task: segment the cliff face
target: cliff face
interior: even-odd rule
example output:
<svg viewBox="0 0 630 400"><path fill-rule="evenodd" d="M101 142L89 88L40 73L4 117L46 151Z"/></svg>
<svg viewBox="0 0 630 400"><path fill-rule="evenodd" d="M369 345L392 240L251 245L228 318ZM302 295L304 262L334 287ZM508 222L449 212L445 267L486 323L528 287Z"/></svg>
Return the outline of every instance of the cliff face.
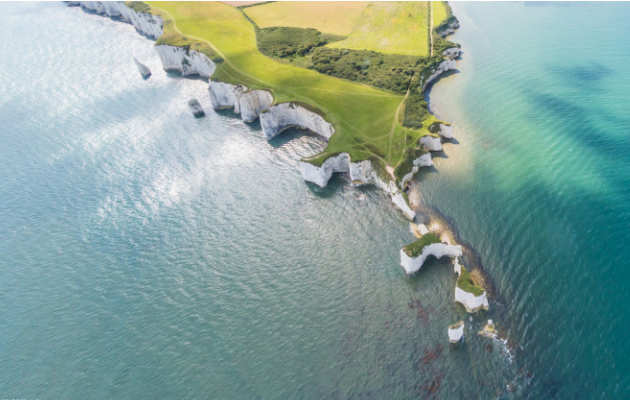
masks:
<svg viewBox="0 0 630 400"><path fill-rule="evenodd" d="M420 144L428 151L441 151L442 149L442 144L440 138L427 135L422 137L419 141Z"/></svg>
<svg viewBox="0 0 630 400"><path fill-rule="evenodd" d="M321 187L326 186L333 173L348 173L353 186L369 185L373 184L388 194L392 202L403 214L408 220L414 220L416 213L409 206L403 194L393 180L382 180L373 167L371 161L365 160L358 162L352 162L348 153L341 153L325 160L319 167L307 162L299 162L298 167L304 180L310 182L314 183Z"/></svg>
<svg viewBox="0 0 630 400"><path fill-rule="evenodd" d="M163 22L161 18L150 14L137 12L127 6L122 2L68 2L68 6L79 6L86 11L100 15L109 17L113 19L128 23L134 26L139 33L151 39L155 40L162 35L163 29Z"/></svg>
<svg viewBox="0 0 630 400"><path fill-rule="evenodd" d="M208 57L203 54L193 50L189 50L185 48L166 45L157 45L155 47L165 71L177 72L184 76L199 76L208 79L215 71L215 65Z"/></svg>
<svg viewBox="0 0 630 400"><path fill-rule="evenodd" d="M465 291L456 286L455 289L455 293L454 297L455 301L463 305L468 313L474 313L482 309L487 311L489 308L489 304L485 290L480 296L476 296L472 293Z"/></svg>
<svg viewBox="0 0 630 400"><path fill-rule="evenodd" d="M400 186L405 188L409 182L410 182L421 167L430 167L434 165L432 158L430 153L426 153L413 160L413 165L412 170L408 173L402 178Z"/></svg>
<svg viewBox="0 0 630 400"><path fill-rule="evenodd" d="M456 61L453 59L449 59L443 61L438 65L436 69L426 80L423 85L422 90L425 91L428 86L438 79L439 76L451 70L456 70Z"/></svg>
<svg viewBox="0 0 630 400"><path fill-rule="evenodd" d="M320 115L297 103L290 103L273 104L273 95L267 90L250 90L245 86L213 81L209 82L209 96L214 109L232 109L246 122L253 122L259 117L263 133L268 141L289 128L305 129L318 135L327 141L335 132L334 127ZM327 159L320 167L304 162L299 162L299 169L304 179L324 188L334 172L349 173L353 185L373 184L385 191L394 203L408 219L413 220L416 214L409 206L405 197L393 180L387 179L383 180L375 170L369 160L353 163L346 152ZM147 13L137 12L121 2L67 2L72 6L80 6L86 11L132 24L138 32L154 40L163 34L163 22L161 18ZM184 76L198 76L209 79L216 69L216 65L204 54L186 48L167 45L157 45L156 49L165 70L177 72ZM423 166L433 165L430 155L423 155L414 161L414 171ZM444 61L428 79L426 85L447 69L449 61ZM431 142L430 150L442 148L438 137ZM412 179L413 174L406 179Z"/></svg>
<svg viewBox="0 0 630 400"><path fill-rule="evenodd" d="M262 113L260 117L261 127L265 136L269 140L285 130L291 128L296 128L305 129L317 134L328 141L335 132L333 126L318 114L296 103L281 103L269 108L267 111Z"/></svg>
<svg viewBox="0 0 630 400"><path fill-rule="evenodd" d="M439 258L445 256L454 257L458 257L462 256L462 247L458 245L450 245L442 243L434 243L426 246L422 249L422 253L416 257L409 257L402 248L400 251L401 265L407 274L412 274L418 271L424 263L427 257L432 256Z"/></svg>
<svg viewBox="0 0 630 400"><path fill-rule="evenodd" d="M211 81L209 87L209 93L212 105L215 110L228 109L233 109L235 113L240 114L242 119L246 122L253 122L258 119L261 113L269 109L273 103L273 97L270 92L263 90L248 90L245 86L213 81Z"/></svg>

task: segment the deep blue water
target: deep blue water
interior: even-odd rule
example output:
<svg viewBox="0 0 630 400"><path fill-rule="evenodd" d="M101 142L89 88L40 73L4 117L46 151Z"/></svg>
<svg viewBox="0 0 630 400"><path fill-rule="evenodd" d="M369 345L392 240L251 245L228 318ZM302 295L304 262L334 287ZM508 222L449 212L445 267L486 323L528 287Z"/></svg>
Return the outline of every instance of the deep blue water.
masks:
<svg viewBox="0 0 630 400"><path fill-rule="evenodd" d="M477 251L494 289L490 311L470 319L452 300L454 277L447 263L434 262L410 279L398 265L398 248L413 239L404 220L377 189L352 189L340 175L323 191L304 183L295 167L298 159L323 147L317 140L293 131L268 144L258 127L210 110L206 83L165 75L150 41L139 36L132 27L57 4L2 4L0 27L0 175L0 398L378 398L465 398L622 398L630 396L630 368L627 230L630 214L629 88L630 47L622 40L630 32L628 5L542 5L466 3L453 7L463 26L454 37L466 50L457 73L436 84L430 96L433 110L455 124L459 144L449 144L435 171L421 173L417 183L425 206L443 214L464 241ZM491 317L514 346L509 358L503 346L474 334ZM457 349L446 344L446 325L466 317L467 341ZM196 96L209 115L195 121L185 103ZM148 65L155 75L142 81L132 60L133 54Z"/></svg>

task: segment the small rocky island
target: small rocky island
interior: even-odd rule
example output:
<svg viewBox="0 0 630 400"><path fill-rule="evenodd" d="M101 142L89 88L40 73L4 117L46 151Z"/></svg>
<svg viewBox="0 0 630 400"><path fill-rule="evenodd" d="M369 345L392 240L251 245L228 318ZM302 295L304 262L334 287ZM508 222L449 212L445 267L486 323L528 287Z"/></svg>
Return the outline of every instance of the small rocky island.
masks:
<svg viewBox="0 0 630 400"><path fill-rule="evenodd" d="M143 79L147 80L146 79L150 78L151 74L152 74L149 68L145 65L139 61L138 61L136 57L133 58L133 59Z"/></svg>
<svg viewBox="0 0 630 400"><path fill-rule="evenodd" d="M464 321L461 320L456 323L449 326L448 328L448 332L449 342L453 344L459 343L463 338L464 336L464 329L465 325Z"/></svg>
<svg viewBox="0 0 630 400"><path fill-rule="evenodd" d="M188 105L190 108L195 118L200 118L205 117L205 113L201 105L197 99L193 99L189 100Z"/></svg>

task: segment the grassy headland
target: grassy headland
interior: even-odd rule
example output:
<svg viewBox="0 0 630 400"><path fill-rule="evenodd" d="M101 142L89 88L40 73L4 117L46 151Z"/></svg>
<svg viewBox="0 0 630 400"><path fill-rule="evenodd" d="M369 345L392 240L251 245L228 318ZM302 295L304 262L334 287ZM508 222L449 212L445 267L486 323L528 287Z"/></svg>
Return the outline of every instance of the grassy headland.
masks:
<svg viewBox="0 0 630 400"><path fill-rule="evenodd" d="M402 32L389 32L383 16L393 13L413 22L415 30L419 30L424 46L402 41L400 46L414 50L415 56L385 54L364 49L358 50L329 48L331 42L341 38L330 34L348 33L350 16L334 9L337 5L308 4L307 11L289 3L268 3L241 9L220 3L148 2L149 10L165 19L164 32L157 43L191 48L207 55L218 64L212 79L235 84L242 84L252 89L266 89L272 92L275 102L298 102L319 113L336 128L324 152L306 160L318 166L332 155L347 151L353 161L371 159L379 172L389 165L404 175L410 156L417 153L417 142L420 137L431 133L428 128L437 119L426 111L426 105L411 103L424 94L418 88L418 76L427 76L429 70L441 61L441 57L419 57L425 51L429 32L428 3L396 3L376 6L345 2L342 7L363 13L372 10L372 17L361 22L361 30L352 30L349 39L354 35L356 40L371 22L380 31L364 35L365 42L357 47L365 47L379 35L382 40L397 41ZM274 15L282 21L283 15L302 28L262 28ZM319 13L329 17L318 20L327 22L317 25L318 19L308 14L312 7L318 7ZM285 59L308 57L308 62L292 63ZM408 29L405 35L417 39ZM292 19L297 12L302 17ZM336 46L344 40L331 43ZM409 124L412 113L415 119ZM410 101L406 108L404 101Z"/></svg>

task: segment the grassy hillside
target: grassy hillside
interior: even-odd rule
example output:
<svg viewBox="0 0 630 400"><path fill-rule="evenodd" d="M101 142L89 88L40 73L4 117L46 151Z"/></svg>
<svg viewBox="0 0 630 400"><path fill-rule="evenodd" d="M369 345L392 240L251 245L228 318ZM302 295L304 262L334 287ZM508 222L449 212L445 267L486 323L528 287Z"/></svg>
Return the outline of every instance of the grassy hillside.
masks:
<svg viewBox="0 0 630 400"><path fill-rule="evenodd" d="M290 27L313 28L325 33L346 36L350 34L361 16L363 9L367 6L368 2L274 2L248 7L243 10L260 28L273 27Z"/></svg>
<svg viewBox="0 0 630 400"><path fill-rule="evenodd" d="M341 152L349 153L353 161L370 159L384 177L388 165L398 178L410 170L410 158L418 154L418 138L431 133L429 129L437 119L416 104L422 93L417 90L419 80L441 57L420 57L419 53L427 54L429 37L429 2L374 4L343 3L347 10L340 12L337 5L325 7L323 3L270 3L239 8L222 3L148 2L152 13L160 15L165 21L164 34L158 39L159 43L191 48L207 54L218 65L212 79L271 91L276 103L293 101L319 113L335 127L335 132L324 151L307 160L317 166L327 158ZM368 52L351 53L358 50L328 49L342 54L338 57L316 58L317 66L310 62L316 51L342 42L329 42L340 38L334 34L349 31L353 16L368 17L355 25L346 45L353 42L358 46L386 47L391 51L414 53L418 61L409 66L400 53L390 60ZM302 28L260 28L266 25L282 24L289 20ZM334 67L329 71L321 65L334 60ZM421 111L411 125L408 115ZM325 35L307 28L316 28ZM415 129L403 127L403 122ZM404 101L410 101L407 110ZM405 84L414 90L408 91Z"/></svg>
<svg viewBox="0 0 630 400"><path fill-rule="evenodd" d="M425 56L429 55L429 39L428 34L429 2L376 2L368 5L363 11L356 26L346 40L333 43L328 47L364 50L371 50L391 54Z"/></svg>
<svg viewBox="0 0 630 400"><path fill-rule="evenodd" d="M403 96L364 85L328 76L309 70L278 62L261 54L257 49L255 28L238 9L221 3L150 2L151 7L171 22L167 23L167 30L164 35L177 43L184 41L198 41L208 45L212 50L213 56L222 59L213 78L224 82L241 83L251 88L271 89L276 102L298 101L316 109L335 126L336 131L322 156L315 158L322 161L329 155L345 151L350 153L353 160L374 158L395 166L404 154L407 146L407 133L418 138L419 132L409 132L398 124L396 112L403 100Z"/></svg>

